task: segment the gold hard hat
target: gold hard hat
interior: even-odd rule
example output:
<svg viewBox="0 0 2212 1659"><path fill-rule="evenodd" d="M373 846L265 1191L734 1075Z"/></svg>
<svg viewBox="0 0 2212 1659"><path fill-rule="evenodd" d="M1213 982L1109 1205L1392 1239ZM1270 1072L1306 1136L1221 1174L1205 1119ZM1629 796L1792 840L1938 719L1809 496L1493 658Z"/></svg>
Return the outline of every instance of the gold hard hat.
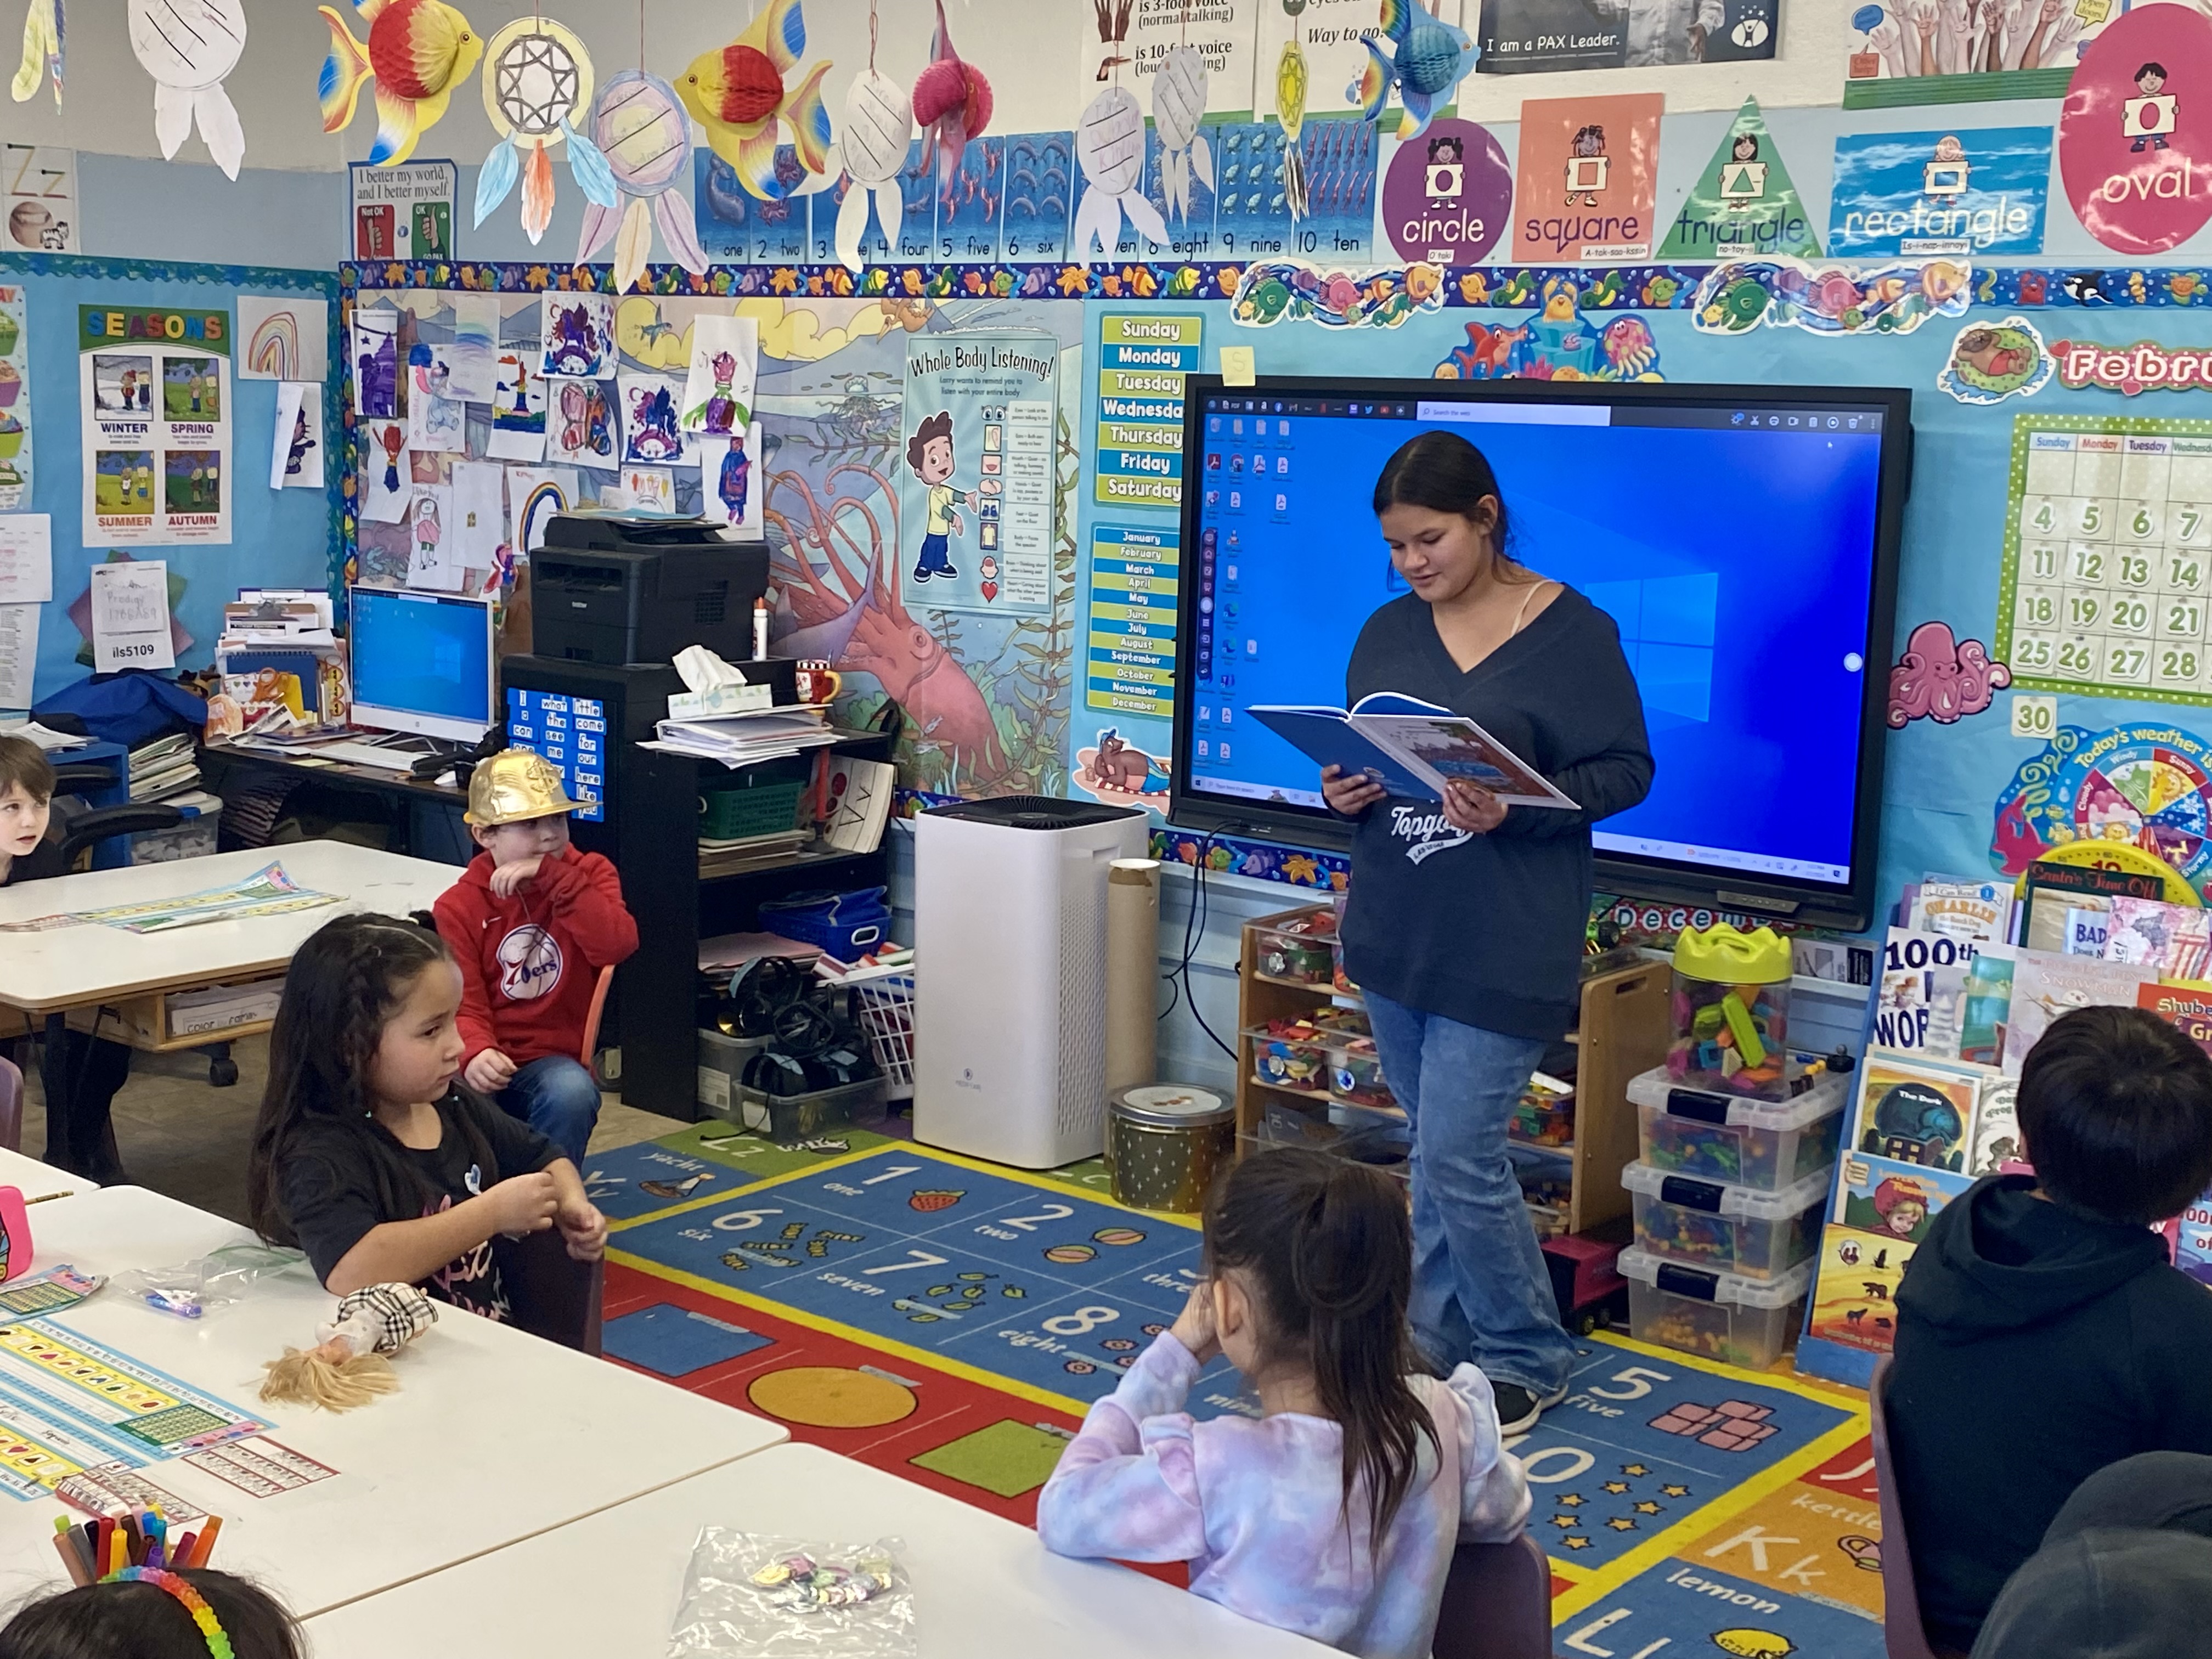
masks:
<svg viewBox="0 0 2212 1659"><path fill-rule="evenodd" d="M490 827L556 814L585 810L585 805L567 797L559 769L541 756L526 750L508 748L477 764L471 774L466 823Z"/></svg>

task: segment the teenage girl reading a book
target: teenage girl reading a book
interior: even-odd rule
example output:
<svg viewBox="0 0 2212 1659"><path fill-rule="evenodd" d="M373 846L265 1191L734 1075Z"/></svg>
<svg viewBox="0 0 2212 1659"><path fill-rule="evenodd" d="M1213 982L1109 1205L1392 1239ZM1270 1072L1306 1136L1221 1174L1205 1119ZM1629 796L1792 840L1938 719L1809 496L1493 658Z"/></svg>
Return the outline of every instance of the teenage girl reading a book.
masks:
<svg viewBox="0 0 2212 1659"><path fill-rule="evenodd" d="M1507 1151L1507 1125L1528 1078L1573 1021L1592 886L1591 825L1642 801L1654 775L1640 697L1612 619L1579 592L1525 568L1513 554L1508 513L1487 459L1459 434L1431 430L1408 441L1385 465L1372 500L1394 566L1412 591L1382 606L1365 623L1347 667L1346 708L1378 691L1418 697L1474 720L1579 804L1573 811L1504 805L1484 788L1455 779L1439 802L1392 799L1376 783L1325 768L1321 782L1331 809L1356 821L1349 904L1342 927L1346 970L1364 994L1383 1070L1413 1127L1413 1328L1440 1373L1470 1360L1491 1379L1504 1431L1522 1432L1565 1394L1573 1352Z"/></svg>

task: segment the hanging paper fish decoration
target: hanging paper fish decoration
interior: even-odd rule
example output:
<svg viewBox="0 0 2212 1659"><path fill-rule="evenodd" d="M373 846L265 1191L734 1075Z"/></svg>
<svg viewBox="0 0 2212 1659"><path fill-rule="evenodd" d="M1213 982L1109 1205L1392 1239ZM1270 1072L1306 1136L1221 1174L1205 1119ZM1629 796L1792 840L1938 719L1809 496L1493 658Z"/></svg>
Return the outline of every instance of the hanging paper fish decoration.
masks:
<svg viewBox="0 0 2212 1659"><path fill-rule="evenodd" d="M593 68L584 42L562 24L532 15L510 22L498 31L486 47L483 76L484 106L498 139L479 172L473 222L479 226L506 198L520 176L523 191L521 224L535 245L551 222L555 181L549 152L553 145L567 142L570 171L590 201L611 210L618 203L615 179L601 151L573 123L577 112L589 107L593 90Z"/></svg>
<svg viewBox="0 0 2212 1659"><path fill-rule="evenodd" d="M932 61L916 79L911 102L914 118L927 134L921 161L926 170L934 160L940 190L949 190L957 174L967 143L983 135L994 106L990 82L974 65L961 58L950 39L942 0L937 0Z"/></svg>
<svg viewBox="0 0 2212 1659"><path fill-rule="evenodd" d="M710 147L733 169L744 190L762 200L777 200L794 192L776 179L775 162L779 120L790 125L799 160L807 173L820 174L824 169L831 129L819 88L832 64L826 60L811 70L795 88L787 89L782 76L805 54L806 36L799 0L771 0L767 8L732 43L695 58L678 89L684 105L707 130Z"/></svg>
<svg viewBox="0 0 2212 1659"><path fill-rule="evenodd" d="M1158 246L1168 245L1168 231L1160 213L1139 189L1145 150L1145 121L1133 94L1116 85L1100 94L1083 112L1075 135L1078 161L1088 184L1073 225L1075 259L1089 263L1092 237L1097 238L1103 256L1111 258L1119 237L1124 211L1135 227Z"/></svg>
<svg viewBox="0 0 2212 1659"><path fill-rule="evenodd" d="M906 92L886 76L870 68L856 76L848 93L838 131L836 159L851 181L837 216L835 246L840 260L855 273L864 269L861 250L872 207L885 242L896 244L902 216L903 196L897 181L911 142L914 123L913 106Z"/></svg>
<svg viewBox="0 0 2212 1659"><path fill-rule="evenodd" d="M1186 46L1178 46L1166 53L1156 78L1153 94L1153 121L1161 148L1160 167L1168 208L1181 219L1188 221L1193 174L1211 190L1214 184L1213 160L1207 142L1200 129L1206 106L1208 73L1200 54Z"/></svg>
<svg viewBox="0 0 2212 1659"><path fill-rule="evenodd" d="M1393 44L1393 52L1387 58L1373 36L1364 40L1370 59L1357 86L1356 100L1364 119L1379 121L1393 86L1399 91L1404 106L1397 133L1400 142L1410 141L1425 130L1435 109L1475 66L1480 50L1465 30L1442 22L1416 0L1382 0L1382 35Z"/></svg>
<svg viewBox="0 0 2212 1659"><path fill-rule="evenodd" d="M11 87L13 99L20 103L34 97L43 76L50 73L57 106L61 106L65 75L64 0L31 0L25 23L22 59Z"/></svg>
<svg viewBox="0 0 2212 1659"><path fill-rule="evenodd" d="M1279 60L1276 81L1276 114L1285 137L1282 180L1287 205L1293 222L1307 215L1307 200L1300 143L1308 93L1308 71L1306 60L1294 33L1285 42Z"/></svg>
<svg viewBox="0 0 2212 1659"><path fill-rule="evenodd" d="M329 27L332 41L318 82L325 131L336 133L351 122L363 86L374 79L380 129L368 160L372 165L396 166L409 159L423 134L447 112L452 89L469 76L483 54L483 44L460 12L442 0L355 0L356 9L368 26L367 44L356 40L338 13L327 4L318 9Z"/></svg>
<svg viewBox="0 0 2212 1659"><path fill-rule="evenodd" d="M155 82L155 128L165 157L173 158L197 121L211 156L234 181L243 160L245 140L239 117L222 83L239 61L247 32L240 0L128 0L127 20L133 52Z"/></svg>
<svg viewBox="0 0 2212 1659"><path fill-rule="evenodd" d="M626 291L643 274L649 255L653 226L657 224L672 255L684 269L703 276L709 263L697 239L690 204L676 185L690 164L690 124L675 89L662 79L641 70L625 70L611 76L592 107L589 124L592 139L601 152L621 192L632 198L626 210L593 201L586 207L577 263L587 261L612 239L616 245L614 269L617 292Z"/></svg>

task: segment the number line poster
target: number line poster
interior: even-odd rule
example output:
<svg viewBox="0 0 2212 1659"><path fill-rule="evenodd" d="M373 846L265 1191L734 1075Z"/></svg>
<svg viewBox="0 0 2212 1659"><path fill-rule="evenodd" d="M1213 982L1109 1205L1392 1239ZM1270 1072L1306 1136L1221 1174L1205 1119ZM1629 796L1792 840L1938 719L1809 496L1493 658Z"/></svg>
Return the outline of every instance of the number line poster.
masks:
<svg viewBox="0 0 2212 1659"><path fill-rule="evenodd" d="M79 331L83 457L83 543L93 548L193 544L228 545L232 539L230 327L228 312L81 304Z"/></svg>
<svg viewBox="0 0 2212 1659"><path fill-rule="evenodd" d="M1996 657L2010 665L2015 689L2209 706L2212 700L2212 420L2024 415L2015 420L1996 626Z"/></svg>

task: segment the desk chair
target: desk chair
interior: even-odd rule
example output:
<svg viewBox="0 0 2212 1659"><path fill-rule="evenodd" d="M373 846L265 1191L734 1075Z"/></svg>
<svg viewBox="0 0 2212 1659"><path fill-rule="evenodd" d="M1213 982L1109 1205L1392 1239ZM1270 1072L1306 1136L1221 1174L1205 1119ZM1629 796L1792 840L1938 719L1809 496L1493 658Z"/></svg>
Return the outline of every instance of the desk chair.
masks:
<svg viewBox="0 0 2212 1659"><path fill-rule="evenodd" d="M1936 1651L1929 1641L1921 1616L1903 1512L1900 1490L1892 1463L1886 1419L1885 1392L1893 1360L1887 1355L1879 1361L1869 1384L1870 1430L1877 1479L1881 1532L1881 1561L1884 1595L1884 1638L1887 1659L1959 1659Z"/></svg>
<svg viewBox="0 0 2212 1659"><path fill-rule="evenodd" d="M0 1056L0 1145L10 1151L20 1151L24 1081L21 1071L11 1060Z"/></svg>
<svg viewBox="0 0 2212 1659"><path fill-rule="evenodd" d="M583 1066L598 1079L599 1074L596 1062L599 1035L615 968L611 964L603 967L599 973L582 1037L580 1058Z"/></svg>
<svg viewBox="0 0 2212 1659"><path fill-rule="evenodd" d="M514 1310L514 1325L529 1334L599 1358L602 1352L601 1335L604 1262L580 1263L569 1257L559 1230L550 1227L517 1239L502 1237L491 1241L495 1257Z"/></svg>
<svg viewBox="0 0 2212 1659"><path fill-rule="evenodd" d="M1525 1534L1508 1543L1462 1543L1456 1547L1447 1579L1432 1645L1433 1659L1551 1659L1551 1568L1535 1540Z"/></svg>

